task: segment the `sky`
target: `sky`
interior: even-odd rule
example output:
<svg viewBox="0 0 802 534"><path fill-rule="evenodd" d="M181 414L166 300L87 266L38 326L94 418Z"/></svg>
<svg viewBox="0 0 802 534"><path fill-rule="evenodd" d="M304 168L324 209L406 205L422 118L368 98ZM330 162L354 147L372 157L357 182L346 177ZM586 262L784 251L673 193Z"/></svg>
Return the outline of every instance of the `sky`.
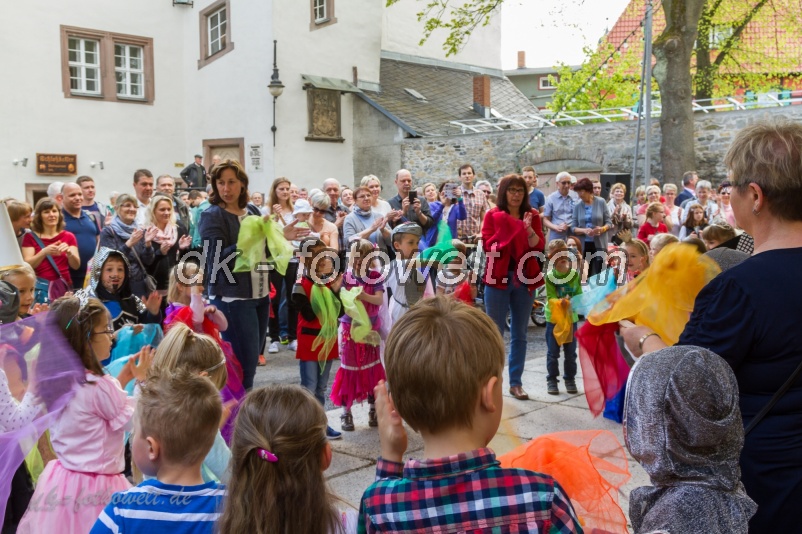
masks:
<svg viewBox="0 0 802 534"><path fill-rule="evenodd" d="M579 65L584 61L583 46L595 47L599 40L614 24L630 0L506 0L502 6L501 32L502 68L508 70L517 68L517 51L526 50L526 66L532 68L553 66L560 62L572 65Z"/></svg>

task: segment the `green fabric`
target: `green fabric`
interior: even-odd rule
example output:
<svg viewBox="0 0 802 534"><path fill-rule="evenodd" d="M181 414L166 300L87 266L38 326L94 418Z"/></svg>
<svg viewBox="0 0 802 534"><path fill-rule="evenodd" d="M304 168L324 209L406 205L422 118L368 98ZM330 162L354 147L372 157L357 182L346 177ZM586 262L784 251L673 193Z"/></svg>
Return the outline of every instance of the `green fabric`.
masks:
<svg viewBox="0 0 802 534"><path fill-rule="evenodd" d="M452 260L455 256L457 251L452 244L453 237L447 222L444 218L438 224L438 231L436 243L426 249L420 254L421 258L426 260L433 259L437 260L440 264L445 264Z"/></svg>
<svg viewBox="0 0 802 534"><path fill-rule="evenodd" d="M294 253L292 245L284 238L282 229L271 219L266 219L255 215L245 217L241 223L238 237L237 246L243 253L236 258L234 272L252 272L264 258L265 240L272 255L266 260L274 264L276 269L282 276L286 273L288 264Z"/></svg>
<svg viewBox="0 0 802 534"><path fill-rule="evenodd" d="M582 294L581 277L579 273L572 269L565 273L559 273L556 269L552 269L545 278L547 304L545 308L545 318L547 322L553 323L551 316L551 306L548 302L552 299L570 298L576 295ZM572 314L573 322L578 322L578 317L576 312L572 310ZM555 284L552 280L561 281L570 277L570 281Z"/></svg>
<svg viewBox="0 0 802 534"><path fill-rule="evenodd" d="M341 289L339 295L344 311L352 320L350 334L351 338L357 343L369 344L377 347L380 343L380 339L378 333L373 330L371 321L363 302L357 298L364 290L360 287L355 287L350 289Z"/></svg>
<svg viewBox="0 0 802 534"><path fill-rule="evenodd" d="M317 352L320 365L322 370L326 363L328 355L333 347L338 341L338 318L340 313L341 305L339 300L335 296L331 289L325 286L314 284L311 290L311 296L310 301L313 311L320 322L321 326L320 332L312 343L311 348L313 352Z"/></svg>

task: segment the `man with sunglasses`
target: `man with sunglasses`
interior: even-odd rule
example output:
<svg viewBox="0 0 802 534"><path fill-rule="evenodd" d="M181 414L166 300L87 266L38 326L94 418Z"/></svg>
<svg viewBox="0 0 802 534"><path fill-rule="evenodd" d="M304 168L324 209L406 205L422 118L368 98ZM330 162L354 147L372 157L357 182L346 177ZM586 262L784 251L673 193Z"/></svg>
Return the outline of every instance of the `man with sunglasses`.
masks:
<svg viewBox="0 0 802 534"><path fill-rule="evenodd" d="M555 179L557 184L558 189L547 197L543 211L543 225L549 229L548 242L555 239L560 239L567 240L570 234L570 225L573 214L573 208L576 201L571 189L573 178L570 173L564 171L557 174Z"/></svg>

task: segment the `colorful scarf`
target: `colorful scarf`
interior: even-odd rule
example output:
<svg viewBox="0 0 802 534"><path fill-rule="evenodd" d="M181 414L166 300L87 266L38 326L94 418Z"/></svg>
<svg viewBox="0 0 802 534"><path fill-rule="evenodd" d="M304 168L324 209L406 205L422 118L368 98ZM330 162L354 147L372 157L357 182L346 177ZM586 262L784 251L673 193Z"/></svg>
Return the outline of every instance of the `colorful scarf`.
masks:
<svg viewBox="0 0 802 534"><path fill-rule="evenodd" d="M321 372L325 366L329 353L338 341L338 319L340 312L341 306L340 302L329 287L321 285L313 284L311 291L311 296L310 300L312 308L321 325L320 332L311 345L312 351L317 351Z"/></svg>
<svg viewBox="0 0 802 534"><path fill-rule="evenodd" d="M178 238L177 231L177 225L169 223L165 226L165 230L161 230L155 224L154 227L158 230L153 240L160 245L167 244L171 247L175 244Z"/></svg>

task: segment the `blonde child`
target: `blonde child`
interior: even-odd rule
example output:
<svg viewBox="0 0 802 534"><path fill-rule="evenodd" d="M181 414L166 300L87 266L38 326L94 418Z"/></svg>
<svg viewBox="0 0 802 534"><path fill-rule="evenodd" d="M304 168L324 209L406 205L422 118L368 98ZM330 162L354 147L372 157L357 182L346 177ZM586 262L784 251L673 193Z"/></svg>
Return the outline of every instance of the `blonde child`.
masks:
<svg viewBox="0 0 802 534"><path fill-rule="evenodd" d="M649 249L650 263L654 261L655 258L663 248L669 244L679 242L678 238L672 234L668 233L659 233L654 235L649 243Z"/></svg>
<svg viewBox="0 0 802 534"><path fill-rule="evenodd" d="M209 336L197 333L181 322L176 322L171 327L156 351L148 378L183 369L199 375L208 377L219 391L226 386L228 375L225 357L217 341ZM205 481L220 481L225 483L228 477L226 469L230 456L228 447L220 432L217 432L214 442L203 463L203 476ZM233 405L227 403L226 410L228 415ZM220 423L227 423L227 418Z"/></svg>
<svg viewBox="0 0 802 534"><path fill-rule="evenodd" d="M374 404L373 389L385 376L380 356L379 336L378 332L381 326L379 316L380 309L383 304L384 287L381 278L381 273L371 268L372 259L370 256L375 250L372 243L364 238L352 241L350 252L351 267L343 278L343 289L361 288L362 290L357 297L362 303L371 322L373 337L360 342L352 339L352 317L346 314L341 317L339 331L341 364L337 372L332 386L331 399L335 406L342 406L341 427L342 431L353 431L355 428L351 411L352 404L367 399L369 406L368 426L373 427L378 426Z"/></svg>
<svg viewBox="0 0 802 534"><path fill-rule="evenodd" d="M171 271L168 292L168 306L166 312L165 329L170 330L175 324L183 324L200 334L206 334L215 340L225 357L227 377L220 389L222 399L225 404L231 403L235 405L244 398L245 392L242 382L243 376L242 369L229 343L221 338L220 333L228 329L228 323L224 314L213 305L208 305L203 301L202 290L203 271L196 264L189 262L181 262ZM221 429L222 436L226 443L230 440L237 408L234 408L229 419Z"/></svg>
<svg viewBox="0 0 802 534"><path fill-rule="evenodd" d="M35 303L35 289L36 277L35 272L26 262L23 265L0 272L0 279L7 282L18 289L19 297L19 309L18 314L19 318L25 318L31 315L48 309L48 305Z"/></svg>
<svg viewBox="0 0 802 534"><path fill-rule="evenodd" d="M650 263L649 258L649 248L647 244L638 239L631 239L625 243L625 249L627 256L627 280L628 282L640 275L640 273L647 269Z"/></svg>
<svg viewBox="0 0 802 534"><path fill-rule="evenodd" d="M319 237L305 237L300 242L300 266L302 275L294 285L292 299L299 311L296 358L299 362L301 385L313 393L321 406L325 406L325 395L328 384L332 361L338 357L338 347L337 330L341 306L338 295L342 282L342 276L334 273L333 257L337 257L337 252L326 247ZM327 426L326 434L329 439L340 439L342 434Z"/></svg>
<svg viewBox="0 0 802 534"><path fill-rule="evenodd" d="M114 494L111 502L100 515L89 534L133 532L158 532L212 534L226 490L216 482L205 482L201 475L201 466L217 434L217 425L222 413L222 406L215 387L208 379L185 370L150 375L142 386L135 419L135 431L132 437L132 456L142 472L152 478L127 491Z"/></svg>
<svg viewBox="0 0 802 534"><path fill-rule="evenodd" d="M332 451L327 439L327 418L322 406L306 389L293 385L276 385L252 390L241 407L232 441L231 481L228 486L228 495L218 525L218 533L237 533L350 534L356 532L356 510L340 511L337 506L338 499L329 491L324 474L332 462Z"/></svg>
<svg viewBox="0 0 802 534"><path fill-rule="evenodd" d="M51 442L58 460L49 462L40 476L33 499L18 528L18 533L49 532L83 534L88 532L114 492L127 490L131 485L122 474L125 464L123 455L125 431L130 431L136 400L127 395L116 378L105 374L99 363L110 355L113 331L109 312L99 300L90 297L83 305L77 297L62 297L52 304L51 311L68 342L79 356L85 368L85 381L50 429ZM133 378L143 379L152 357L151 349L145 348L140 353L140 366L127 365L125 369L131 370Z"/></svg>
<svg viewBox="0 0 802 534"><path fill-rule="evenodd" d="M563 368L564 372L563 376L567 393L574 394L578 392L575 380L577 369L576 363L577 355L577 342L575 336L578 318L575 311L570 310L572 327L571 340L560 344L555 335L555 306L566 304L570 309L570 298L582 293L580 274L575 270L571 268L572 255L565 241L561 239L555 239L548 243L547 251L550 269L545 278L547 304L545 309L547 354L547 392L552 395L559 394L558 380L560 348L562 347L564 358Z"/></svg>

